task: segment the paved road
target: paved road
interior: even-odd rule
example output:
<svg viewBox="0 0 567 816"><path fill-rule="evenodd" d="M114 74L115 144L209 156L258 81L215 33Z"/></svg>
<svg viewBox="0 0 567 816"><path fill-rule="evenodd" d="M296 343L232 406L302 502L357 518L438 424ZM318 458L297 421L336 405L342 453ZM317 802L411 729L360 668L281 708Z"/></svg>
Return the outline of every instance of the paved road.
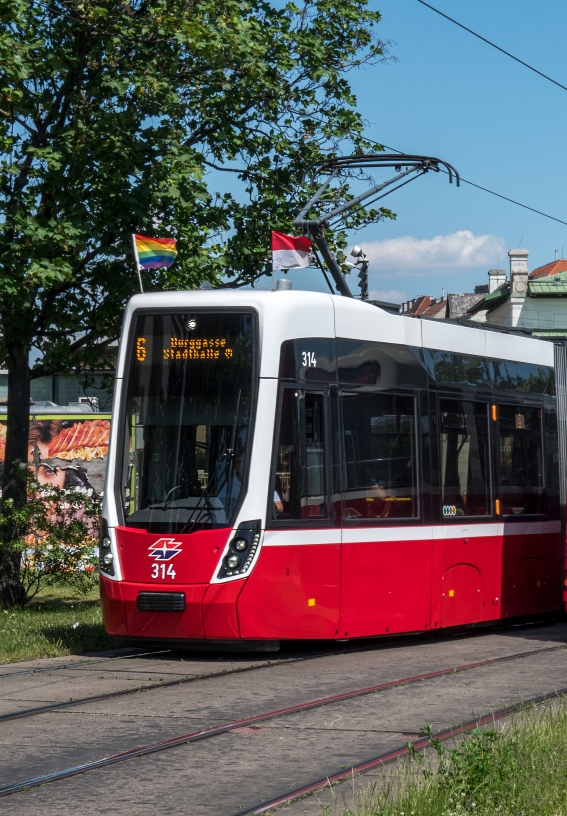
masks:
<svg viewBox="0 0 567 816"><path fill-rule="evenodd" d="M567 623L423 640L417 639L381 644L369 651L334 654L296 662L280 662L273 656L164 655L88 663L77 657L67 669L55 669L62 659L0 667L0 697L0 714L43 704L157 682L260 664L263 668L50 712L30 718L0 723L0 785L5 785L123 750L328 695L494 657L545 649L543 653L404 686L247 727L207 740L84 774L2 799L1 812L21 816L66 813L79 806L82 814L161 814L190 814L194 816L227 816L357 762L386 751L412 738L427 721L437 730L511 703L567 686L567 651L553 648L567 643ZM321 813L317 802L306 800L284 810L290 816ZM24 670L52 666L53 670L30 674L15 674Z"/></svg>

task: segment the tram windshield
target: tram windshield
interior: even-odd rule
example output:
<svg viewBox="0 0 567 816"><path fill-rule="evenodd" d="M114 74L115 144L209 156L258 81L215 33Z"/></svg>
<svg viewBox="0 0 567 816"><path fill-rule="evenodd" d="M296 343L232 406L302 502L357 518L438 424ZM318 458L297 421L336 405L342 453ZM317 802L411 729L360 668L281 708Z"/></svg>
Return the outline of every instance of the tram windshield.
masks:
<svg viewBox="0 0 567 816"><path fill-rule="evenodd" d="M123 417L123 443L120 487L126 525L158 532L181 533L230 525L244 488L252 408L254 355L252 314L246 313L198 312L149 314L138 315L130 340L131 348L129 371L127 375L125 411Z"/></svg>

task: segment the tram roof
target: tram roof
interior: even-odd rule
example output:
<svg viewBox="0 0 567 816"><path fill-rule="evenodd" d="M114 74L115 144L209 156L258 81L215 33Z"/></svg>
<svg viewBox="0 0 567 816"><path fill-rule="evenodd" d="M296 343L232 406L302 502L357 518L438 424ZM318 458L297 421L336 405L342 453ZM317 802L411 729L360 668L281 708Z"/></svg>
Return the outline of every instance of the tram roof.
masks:
<svg viewBox="0 0 567 816"><path fill-rule="evenodd" d="M543 340L453 324L442 321L429 321L389 313L376 306L345 297L309 291L287 290L282 291L209 289L141 294L132 297L126 309L124 328L128 327L133 314L136 310L187 310L203 308L253 308L258 314L262 348L261 377L278 377L281 344L284 340L308 337L337 337L398 344L490 358L517 361L553 367L553 344ZM122 347L119 357L117 377L123 376L125 351Z"/></svg>

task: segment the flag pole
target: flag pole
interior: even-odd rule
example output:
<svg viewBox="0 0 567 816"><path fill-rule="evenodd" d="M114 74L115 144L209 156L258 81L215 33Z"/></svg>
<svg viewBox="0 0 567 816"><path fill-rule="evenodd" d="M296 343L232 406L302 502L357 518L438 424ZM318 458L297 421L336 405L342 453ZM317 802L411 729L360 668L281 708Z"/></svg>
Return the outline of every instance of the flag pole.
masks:
<svg viewBox="0 0 567 816"><path fill-rule="evenodd" d="M141 268L137 249L136 245L135 234L132 234L133 249L136 263L136 267L138 275L140 288L140 292L142 293L144 292L143 287L141 275Z"/></svg>

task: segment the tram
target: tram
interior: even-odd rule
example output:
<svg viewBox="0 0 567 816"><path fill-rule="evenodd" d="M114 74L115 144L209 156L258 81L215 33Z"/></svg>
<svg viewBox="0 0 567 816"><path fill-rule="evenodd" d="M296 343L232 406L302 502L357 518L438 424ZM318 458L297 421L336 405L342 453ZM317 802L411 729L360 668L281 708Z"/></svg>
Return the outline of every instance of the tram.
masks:
<svg viewBox="0 0 567 816"><path fill-rule="evenodd" d="M433 630L560 611L565 587L564 480L565 350L548 342L495 331L390 314L373 305L345 297L300 291L201 290L135 295L127 307L118 362L100 547L100 584L105 628L110 634L150 640L271 643L287 639L349 639Z"/></svg>

